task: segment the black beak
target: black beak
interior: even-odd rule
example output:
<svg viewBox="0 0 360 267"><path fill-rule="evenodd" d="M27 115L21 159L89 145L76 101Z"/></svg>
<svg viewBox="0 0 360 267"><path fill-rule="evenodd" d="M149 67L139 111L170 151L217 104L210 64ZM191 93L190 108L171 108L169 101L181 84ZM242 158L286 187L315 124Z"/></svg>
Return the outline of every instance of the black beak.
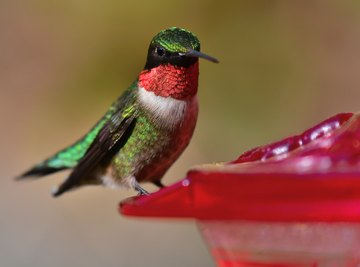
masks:
<svg viewBox="0 0 360 267"><path fill-rule="evenodd" d="M191 49L187 50L187 52L179 54L183 56L194 57L201 58L205 59L214 63L219 63L219 61L215 58L201 52L194 50Z"/></svg>

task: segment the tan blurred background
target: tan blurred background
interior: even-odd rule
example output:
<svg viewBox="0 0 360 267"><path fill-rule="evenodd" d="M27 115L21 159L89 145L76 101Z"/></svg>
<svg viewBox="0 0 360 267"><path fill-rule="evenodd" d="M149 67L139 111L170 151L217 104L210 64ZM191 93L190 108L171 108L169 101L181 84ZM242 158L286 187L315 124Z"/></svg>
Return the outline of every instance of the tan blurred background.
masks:
<svg viewBox="0 0 360 267"><path fill-rule="evenodd" d="M1 125L0 156L1 171L0 192L0 266L214 266L193 221L146 220L121 217L117 212L117 202L135 193L91 187L67 194L56 200L48 195L51 188L69 173L64 173L34 182L15 183L13 178L35 163L75 140L88 130L104 112L108 106L132 81L143 67L149 41L159 30L172 26L184 27L196 33L201 40L203 51L220 59L221 63L217 65L202 61L199 92L200 116L194 137L188 149L166 175L164 182L170 184L183 177L190 166L203 163L232 160L246 149L296 133L338 112L360 110L359 70L360 64L360 1L229 1L209 0L172 2L168 1L102 1L68 0L59 1L37 0L1 0L0 5L0 121Z"/></svg>

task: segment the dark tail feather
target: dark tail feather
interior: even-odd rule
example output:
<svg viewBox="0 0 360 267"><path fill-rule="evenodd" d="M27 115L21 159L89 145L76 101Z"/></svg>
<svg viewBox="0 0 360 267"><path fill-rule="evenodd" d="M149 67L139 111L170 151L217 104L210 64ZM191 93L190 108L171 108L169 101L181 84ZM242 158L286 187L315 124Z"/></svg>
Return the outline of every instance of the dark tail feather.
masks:
<svg viewBox="0 0 360 267"><path fill-rule="evenodd" d="M69 190L73 189L78 186L76 185L78 184L74 184L71 180L67 179L60 185L60 186L53 189L52 194L53 197L57 197L61 195L65 192Z"/></svg>
<svg viewBox="0 0 360 267"><path fill-rule="evenodd" d="M17 177L15 178L18 180L20 180L30 178L39 178L62 170L67 169L66 167L56 168L43 165L44 166L36 166Z"/></svg>

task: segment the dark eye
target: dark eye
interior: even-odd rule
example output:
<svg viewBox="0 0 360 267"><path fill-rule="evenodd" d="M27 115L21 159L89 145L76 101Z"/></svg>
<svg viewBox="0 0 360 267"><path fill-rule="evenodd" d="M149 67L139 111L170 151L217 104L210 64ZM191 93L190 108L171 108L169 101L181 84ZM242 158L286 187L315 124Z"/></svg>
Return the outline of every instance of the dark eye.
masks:
<svg viewBox="0 0 360 267"><path fill-rule="evenodd" d="M159 57L160 55L161 57L165 55L165 49L161 47L156 47L155 51Z"/></svg>

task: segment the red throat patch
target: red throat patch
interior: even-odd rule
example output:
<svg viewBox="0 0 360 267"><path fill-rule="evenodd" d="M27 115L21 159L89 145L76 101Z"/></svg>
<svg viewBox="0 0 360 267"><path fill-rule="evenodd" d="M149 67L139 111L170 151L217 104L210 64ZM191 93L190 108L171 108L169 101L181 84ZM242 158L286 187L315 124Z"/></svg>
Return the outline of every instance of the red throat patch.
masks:
<svg viewBox="0 0 360 267"><path fill-rule="evenodd" d="M164 97L171 97L177 99L185 99L192 96L196 95L198 86L199 64L197 61L196 63L189 67L182 67L171 65L172 64L160 65L150 70L144 70L140 73L138 85L142 87L148 91L154 92L156 95Z"/></svg>

